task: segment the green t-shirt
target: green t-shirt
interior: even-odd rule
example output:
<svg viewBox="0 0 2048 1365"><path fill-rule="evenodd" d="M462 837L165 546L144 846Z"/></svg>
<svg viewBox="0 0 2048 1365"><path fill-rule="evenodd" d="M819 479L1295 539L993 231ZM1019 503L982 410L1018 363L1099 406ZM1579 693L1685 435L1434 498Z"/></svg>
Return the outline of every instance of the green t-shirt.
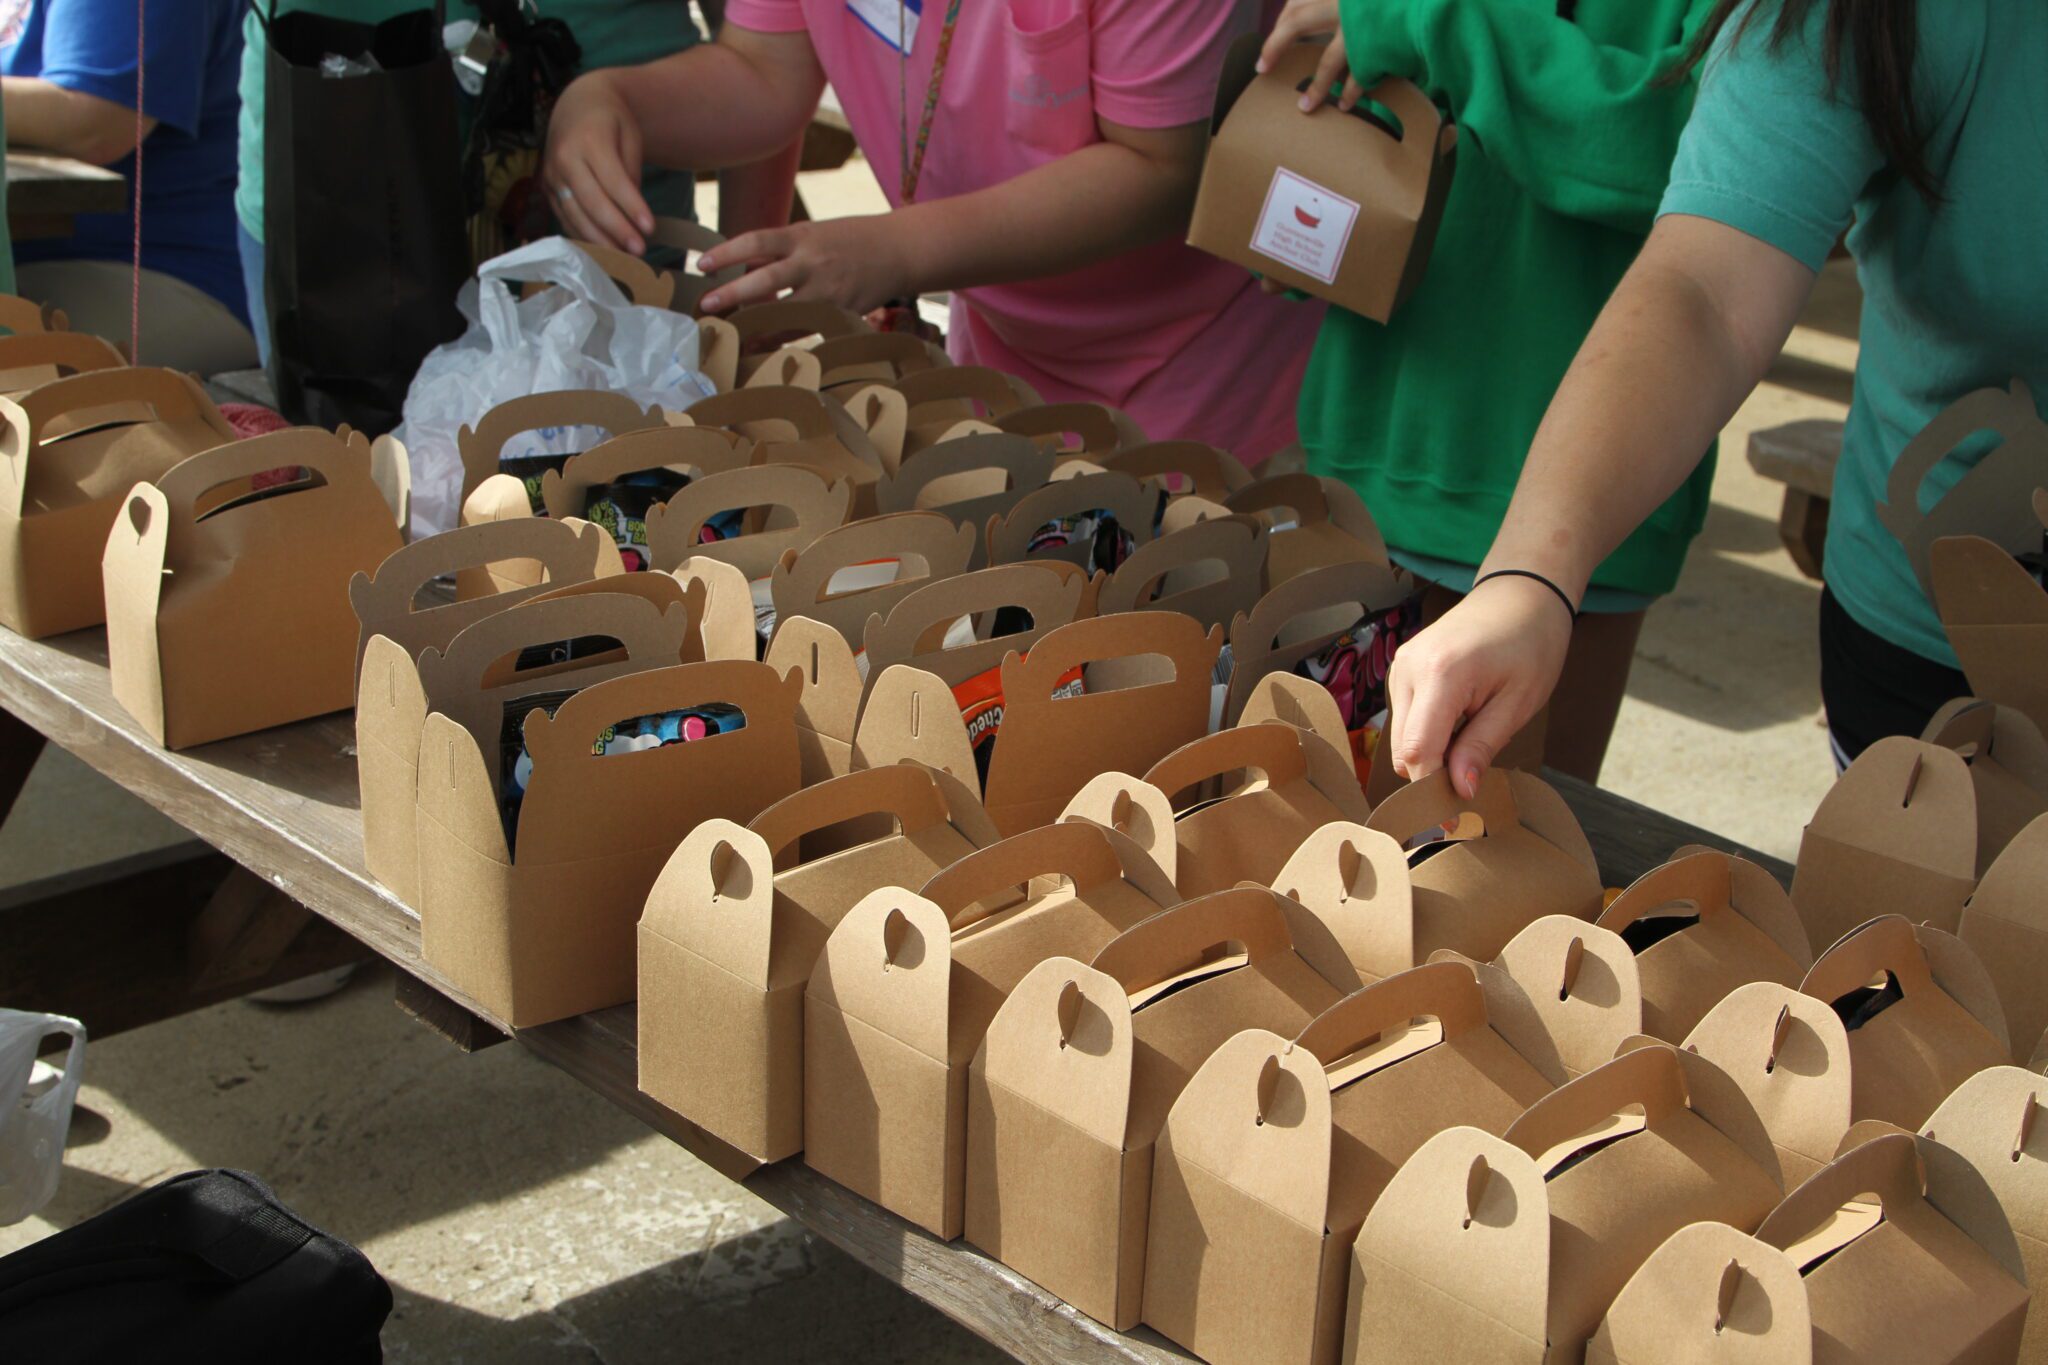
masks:
<svg viewBox="0 0 2048 1365"><path fill-rule="evenodd" d="M1312 469L1357 487L1391 546L1410 555L1472 566L1482 559L1499 528L1535 431L1571 360L1650 228L1692 100L1691 82L1669 80L1710 0L1580 0L1574 21L1558 18L1556 0L1342 0L1341 14L1352 70L1364 82L1392 73L1416 81L1461 124L1453 181L1426 275L1388 326L1333 308L1326 317L1304 381L1297 420ZM1631 593L1668 592L1706 512L1712 459L1598 570L1594 584Z"/></svg>
<svg viewBox="0 0 2048 1365"><path fill-rule="evenodd" d="M1892 465L1910 439L1942 409L1970 391L2024 378L2040 403L2048 398L2048 7L2038 0L1922 0L1914 98L1928 132L1927 160L1941 181L1943 202L1933 206L1891 169L1872 139L1855 96L1854 63L1844 62L1846 87L1830 95L1814 36L1827 6L1815 5L1813 31L1775 52L1764 42L1763 25L1738 43L1725 34L1703 73L1697 113L1681 144L1662 211L1714 219L1775 246L1817 271L1844 227L1864 292L1854 395L1836 474L1824 566L1826 581L1843 606L1866 630L1952 668L1957 658L1898 541L1876 518ZM1919 492L1923 510L1954 485L1986 451L1982 443L1964 447L1938 464Z"/></svg>
<svg viewBox="0 0 2048 1365"><path fill-rule="evenodd" d="M686 0L536 0L540 16L565 20L582 48L582 69L644 63L702 41ZM259 241L263 238L263 138L266 44L260 23L253 10L245 22L245 46L240 83L239 167L235 206L242 226ZM372 24L421 8L421 0L257 0L269 14L273 3L278 11L311 10ZM695 193L691 176L650 169L643 184L657 213L689 215ZM459 2L448 6L451 20L475 14Z"/></svg>

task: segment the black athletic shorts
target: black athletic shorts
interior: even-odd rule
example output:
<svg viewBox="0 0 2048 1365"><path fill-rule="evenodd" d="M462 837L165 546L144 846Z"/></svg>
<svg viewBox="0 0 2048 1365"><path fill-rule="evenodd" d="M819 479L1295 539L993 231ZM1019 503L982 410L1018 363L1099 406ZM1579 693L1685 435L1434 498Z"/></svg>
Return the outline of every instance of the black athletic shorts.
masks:
<svg viewBox="0 0 2048 1365"><path fill-rule="evenodd" d="M1954 698L1971 694L1963 674L1884 639L1857 623L1826 588L1821 595L1819 638L1822 696L1837 763L1844 766L1877 740L1892 735L1920 736L1936 710Z"/></svg>

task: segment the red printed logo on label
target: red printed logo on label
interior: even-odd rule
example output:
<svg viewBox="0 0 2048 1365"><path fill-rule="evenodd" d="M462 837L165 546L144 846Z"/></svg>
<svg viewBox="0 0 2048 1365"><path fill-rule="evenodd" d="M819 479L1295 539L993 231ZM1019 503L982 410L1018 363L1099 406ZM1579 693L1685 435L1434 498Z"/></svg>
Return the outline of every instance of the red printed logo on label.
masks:
<svg viewBox="0 0 2048 1365"><path fill-rule="evenodd" d="M1360 205L1284 168L1276 170L1251 243L1253 250L1327 284L1334 283Z"/></svg>

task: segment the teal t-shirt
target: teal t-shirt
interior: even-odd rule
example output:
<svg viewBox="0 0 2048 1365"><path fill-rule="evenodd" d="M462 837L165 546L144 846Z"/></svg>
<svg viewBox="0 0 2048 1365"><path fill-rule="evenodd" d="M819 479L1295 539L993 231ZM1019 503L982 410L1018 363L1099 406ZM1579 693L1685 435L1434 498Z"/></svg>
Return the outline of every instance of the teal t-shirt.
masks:
<svg viewBox="0 0 2048 1365"><path fill-rule="evenodd" d="M685 0L538 0L532 5L541 16L565 20L582 48L582 69L639 64L689 47L703 40ZM239 167L235 204L240 224L259 241L263 238L263 142L266 42L254 10L245 20L245 43L240 83ZM422 0L257 0L268 13L312 10L372 25L421 7ZM693 180L682 173L650 170L643 184L657 213L689 215L695 194ZM449 18L474 17L474 10L458 3L449 5Z"/></svg>
<svg viewBox="0 0 2048 1365"><path fill-rule="evenodd" d="M2048 396L2048 7L2037 0L1922 0L1914 96L1929 137L1926 159L1941 180L1942 202L1932 205L1890 168L1868 132L1857 98L1852 62L1844 62L1845 86L1830 93L1816 36L1828 5L1816 5L1808 34L1774 51L1766 41L1769 13L1740 41L1725 33L1704 69L1694 115L1683 136L1660 212L1711 218L1777 247L1817 271L1845 227L1864 293L1855 390L1836 476L1823 572L1832 592L1857 622L1894 643L1953 668L1958 661L1901 545L1876 517L1892 465L1905 446L1938 412L1968 392L2023 378L2041 403ZM1927 509L1986 452L1982 444L1964 446L1937 465L1919 492Z"/></svg>

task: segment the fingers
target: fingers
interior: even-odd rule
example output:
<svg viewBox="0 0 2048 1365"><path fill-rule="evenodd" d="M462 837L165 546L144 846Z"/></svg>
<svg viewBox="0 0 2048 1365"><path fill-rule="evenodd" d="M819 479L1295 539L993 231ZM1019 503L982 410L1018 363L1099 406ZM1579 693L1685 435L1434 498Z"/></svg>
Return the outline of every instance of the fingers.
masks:
<svg viewBox="0 0 2048 1365"><path fill-rule="evenodd" d="M1255 68L1261 74L1265 73L1298 38L1301 29L1296 8L1290 6L1281 15L1262 46Z"/></svg>
<svg viewBox="0 0 2048 1365"><path fill-rule="evenodd" d="M618 208L631 227L641 234L651 233L654 227L653 214L641 192L639 173L638 132L628 121L619 124L619 159L604 159L591 165L593 177L612 204ZM637 255L644 245L632 248Z"/></svg>
<svg viewBox="0 0 2048 1365"><path fill-rule="evenodd" d="M1313 112L1326 101L1332 89L1341 81L1347 79L1350 70L1341 34L1327 45L1307 88L1301 96L1300 105L1304 112Z"/></svg>
<svg viewBox="0 0 2048 1365"><path fill-rule="evenodd" d="M1268 295L1277 295L1285 293L1287 286L1280 282L1268 276L1261 276L1258 280L1258 286L1261 292Z"/></svg>
<svg viewBox="0 0 2048 1365"><path fill-rule="evenodd" d="M805 281L806 272L794 261L783 259L749 272L733 282L706 295L700 303L705 312L723 311L774 300L785 289L799 289L799 297L803 297L800 287Z"/></svg>
<svg viewBox="0 0 2048 1365"><path fill-rule="evenodd" d="M571 206L590 228L586 238L637 255L644 249L644 240L609 193L599 182L588 161L578 158L567 158L565 168L570 198L564 202L558 191L558 206ZM644 200L639 200L637 188L632 195L644 210Z"/></svg>
<svg viewBox="0 0 2048 1365"><path fill-rule="evenodd" d="M1456 734L1445 762L1454 787L1461 797L1469 800L1476 794L1481 780L1499 754L1529 720L1531 714L1507 694L1498 694L1479 708Z"/></svg>
<svg viewBox="0 0 2048 1365"><path fill-rule="evenodd" d="M1466 698L1445 685L1445 680L1411 664L1405 668L1403 657L1396 655L1392 678L1400 704L1391 711L1394 747L1392 757L1397 772L1411 780L1428 776L1444 766L1444 758L1466 708Z"/></svg>
<svg viewBox="0 0 2048 1365"><path fill-rule="evenodd" d="M1351 112L1363 97L1365 91L1356 78L1346 78L1339 100L1339 109L1345 112Z"/></svg>
<svg viewBox="0 0 2048 1365"><path fill-rule="evenodd" d="M572 192L565 194L559 189L554 189L553 206L557 220L568 236L585 241L602 241L602 236L580 207Z"/></svg>

